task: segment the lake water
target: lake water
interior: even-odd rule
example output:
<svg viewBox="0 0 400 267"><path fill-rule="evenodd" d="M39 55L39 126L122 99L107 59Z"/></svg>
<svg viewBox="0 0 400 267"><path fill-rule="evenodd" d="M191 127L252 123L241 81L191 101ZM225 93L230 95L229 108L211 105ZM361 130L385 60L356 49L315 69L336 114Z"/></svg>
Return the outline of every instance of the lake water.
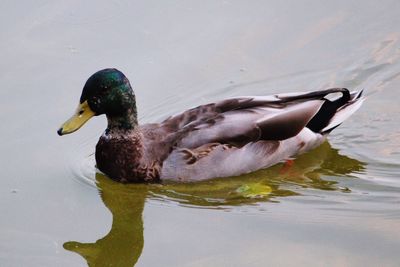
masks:
<svg viewBox="0 0 400 267"><path fill-rule="evenodd" d="M2 1L0 21L1 86L0 93L1 149L0 208L0 266L134 266L279 266L400 266L400 109L399 102L400 72L400 1L222 1L39 1ZM317 90L332 87L364 88L368 97L361 109L330 135L329 142L295 160L292 166L279 165L249 175L190 184L120 185L95 172L93 155L95 143L107 124L104 117L96 117L75 134L60 138L55 132L77 105L83 84L92 73L105 67L116 67L126 74L135 90L141 122L157 121L187 108L227 97L242 95L265 95L284 92Z"/></svg>

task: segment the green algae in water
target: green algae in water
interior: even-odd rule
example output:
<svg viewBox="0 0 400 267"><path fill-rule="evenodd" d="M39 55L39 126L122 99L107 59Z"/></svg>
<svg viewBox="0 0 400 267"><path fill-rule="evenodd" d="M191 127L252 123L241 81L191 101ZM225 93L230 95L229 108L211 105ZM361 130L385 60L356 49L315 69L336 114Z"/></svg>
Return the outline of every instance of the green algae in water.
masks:
<svg viewBox="0 0 400 267"><path fill-rule="evenodd" d="M270 186L261 184L260 183L256 183L254 184L247 184L243 185L236 189L235 193L236 193L243 197L248 198L262 198L267 196L272 193L272 189Z"/></svg>

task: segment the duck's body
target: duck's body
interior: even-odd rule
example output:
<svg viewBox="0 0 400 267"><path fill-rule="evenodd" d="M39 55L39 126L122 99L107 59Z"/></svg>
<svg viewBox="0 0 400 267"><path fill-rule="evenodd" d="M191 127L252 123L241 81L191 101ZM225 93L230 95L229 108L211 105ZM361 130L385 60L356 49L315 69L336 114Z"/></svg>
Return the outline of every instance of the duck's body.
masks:
<svg viewBox="0 0 400 267"><path fill-rule="evenodd" d="M139 125L136 120L136 109L133 93L125 76L115 69L107 69L94 74L86 84L81 99L81 106L87 101L87 109L93 110L93 115L107 114L108 127L100 139L96 147L97 168L113 179L124 182L153 182L162 179L174 179L184 181L202 180L217 177L235 176L268 167L286 159L307 151L321 144L329 132L340 124L362 105L361 91L351 93L345 88L336 88L314 92L287 94L257 97L240 97L200 106L171 117L160 123ZM117 87L123 87L122 97L116 97L123 103L108 105L103 92L98 97L93 88L109 80L110 75L114 77ZM333 93L342 93L338 99L331 101L324 97ZM115 92L110 93L110 87L116 86L108 82L105 90L115 98ZM77 129L67 130L62 127L58 133L62 134L71 132ZM133 103L124 103L132 95ZM99 108L99 102L110 106ZM95 101L91 102L94 94ZM118 78L122 84L118 84Z"/></svg>

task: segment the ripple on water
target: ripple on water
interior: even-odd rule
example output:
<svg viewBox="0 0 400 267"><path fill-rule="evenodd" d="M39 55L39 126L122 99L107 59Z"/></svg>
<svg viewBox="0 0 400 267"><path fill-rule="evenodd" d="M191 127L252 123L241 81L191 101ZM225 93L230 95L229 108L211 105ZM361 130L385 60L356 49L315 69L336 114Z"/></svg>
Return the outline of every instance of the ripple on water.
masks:
<svg viewBox="0 0 400 267"><path fill-rule="evenodd" d="M97 138L90 138L78 144L73 148L68 156L67 163L67 170L71 175L72 178L81 183L89 186L97 189L96 182L96 177L95 175L97 171L96 167L94 152L95 143L97 140Z"/></svg>

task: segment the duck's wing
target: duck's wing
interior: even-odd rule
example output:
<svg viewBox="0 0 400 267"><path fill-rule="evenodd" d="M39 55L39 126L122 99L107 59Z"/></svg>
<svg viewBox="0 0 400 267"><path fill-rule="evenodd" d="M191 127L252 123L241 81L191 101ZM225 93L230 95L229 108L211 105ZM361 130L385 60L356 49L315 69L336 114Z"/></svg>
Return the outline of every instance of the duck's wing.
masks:
<svg viewBox="0 0 400 267"><path fill-rule="evenodd" d="M176 134L180 138L175 147L164 161L161 173L161 179L199 180L217 177L235 176L271 166L285 159L310 150L321 144L325 139L326 134L339 125L349 116L359 108L363 100L361 96L362 91L350 93L347 89L338 88L316 92L288 94L265 97L243 97L230 99L196 108L171 118L163 123L172 123L176 127ZM332 93L340 93L338 98L332 99Z"/></svg>
<svg viewBox="0 0 400 267"><path fill-rule="evenodd" d="M280 94L271 96L251 97L241 97L229 99L197 107L175 116L169 118L162 123L163 127L169 131L178 133L180 137L177 146L183 148L195 148L210 143L231 144L237 146L242 146L248 143L263 140L284 140L297 135L303 129L307 127L314 132L319 133L330 130L342 122L348 114L353 113L355 108L354 103L361 97L360 93L351 93L345 88L333 88L321 91L300 93ZM327 96L335 93L341 93L340 97L335 100L329 100ZM352 112L344 112L339 116L340 110L348 110L351 105Z"/></svg>

